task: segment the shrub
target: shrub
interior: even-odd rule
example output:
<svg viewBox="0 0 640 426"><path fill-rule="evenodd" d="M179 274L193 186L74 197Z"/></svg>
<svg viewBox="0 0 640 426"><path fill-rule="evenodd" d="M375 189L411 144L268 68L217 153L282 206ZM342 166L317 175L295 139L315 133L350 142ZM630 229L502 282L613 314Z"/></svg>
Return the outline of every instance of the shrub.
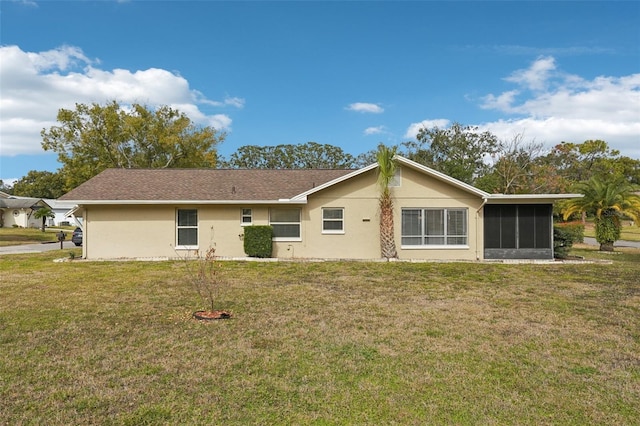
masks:
<svg viewBox="0 0 640 426"><path fill-rule="evenodd" d="M565 232L572 236L572 243L584 243L584 233L585 227L583 223L578 221L579 222L560 222L555 224L554 227L560 228Z"/></svg>
<svg viewBox="0 0 640 426"><path fill-rule="evenodd" d="M575 234L568 228L561 226L553 226L553 256L557 259L566 259L575 241Z"/></svg>
<svg viewBox="0 0 640 426"><path fill-rule="evenodd" d="M247 256L251 257L266 258L271 257L272 253L272 241L273 231L271 226L261 226L257 225L255 226L248 226L244 228L244 250Z"/></svg>

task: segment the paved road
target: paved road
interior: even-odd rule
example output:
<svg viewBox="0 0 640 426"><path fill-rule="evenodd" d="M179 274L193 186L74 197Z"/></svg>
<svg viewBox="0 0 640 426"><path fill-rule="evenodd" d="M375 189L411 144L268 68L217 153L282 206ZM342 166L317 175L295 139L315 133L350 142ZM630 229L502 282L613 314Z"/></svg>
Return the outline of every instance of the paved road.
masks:
<svg viewBox="0 0 640 426"><path fill-rule="evenodd" d="M629 247L640 248L640 242L628 241L618 240L614 245L614 247ZM590 245L599 246L595 238L588 237L584 237L584 243Z"/></svg>
<svg viewBox="0 0 640 426"><path fill-rule="evenodd" d="M35 244L31 244L12 246L0 246L0 255L5 254L37 253L47 251L56 250L60 250L60 242L52 242L54 243ZM63 241L63 249L70 249L77 247L70 241Z"/></svg>

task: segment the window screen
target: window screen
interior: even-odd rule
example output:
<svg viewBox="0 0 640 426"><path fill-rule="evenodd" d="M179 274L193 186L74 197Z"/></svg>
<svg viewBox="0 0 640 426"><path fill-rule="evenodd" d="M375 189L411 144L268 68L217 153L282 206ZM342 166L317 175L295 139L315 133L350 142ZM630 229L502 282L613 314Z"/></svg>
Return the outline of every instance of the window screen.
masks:
<svg viewBox="0 0 640 426"><path fill-rule="evenodd" d="M198 212L194 209L179 209L177 212L177 237L176 246L193 247L198 245Z"/></svg>
<svg viewBox="0 0 640 426"><path fill-rule="evenodd" d="M299 239L301 236L301 212L299 208L279 208L270 210L270 224L273 228L274 238L289 239Z"/></svg>
<svg viewBox="0 0 640 426"><path fill-rule="evenodd" d="M341 233L344 229L344 208L322 208L322 231L328 233Z"/></svg>
<svg viewBox="0 0 640 426"><path fill-rule="evenodd" d="M402 209L402 245L408 246L451 245L467 245L467 209Z"/></svg>

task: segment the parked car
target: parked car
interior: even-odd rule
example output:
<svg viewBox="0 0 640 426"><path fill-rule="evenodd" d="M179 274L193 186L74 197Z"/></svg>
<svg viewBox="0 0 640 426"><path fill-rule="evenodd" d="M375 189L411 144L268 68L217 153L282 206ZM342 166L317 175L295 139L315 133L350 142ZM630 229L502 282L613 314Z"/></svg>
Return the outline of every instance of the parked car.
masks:
<svg viewBox="0 0 640 426"><path fill-rule="evenodd" d="M81 246L83 241L83 233L81 228L77 227L74 231L72 235L71 241L77 246Z"/></svg>

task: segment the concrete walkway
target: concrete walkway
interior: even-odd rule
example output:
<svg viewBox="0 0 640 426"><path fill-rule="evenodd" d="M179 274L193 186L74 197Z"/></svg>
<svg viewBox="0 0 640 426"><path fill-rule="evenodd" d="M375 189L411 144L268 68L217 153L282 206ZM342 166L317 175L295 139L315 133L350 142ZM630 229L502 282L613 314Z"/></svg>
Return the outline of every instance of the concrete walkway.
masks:
<svg viewBox="0 0 640 426"><path fill-rule="evenodd" d="M631 241L619 240L615 242L614 247L625 247L640 248L640 242ZM598 246L599 246L599 244L596 240L595 238L589 237L584 237L584 243L589 245Z"/></svg>

